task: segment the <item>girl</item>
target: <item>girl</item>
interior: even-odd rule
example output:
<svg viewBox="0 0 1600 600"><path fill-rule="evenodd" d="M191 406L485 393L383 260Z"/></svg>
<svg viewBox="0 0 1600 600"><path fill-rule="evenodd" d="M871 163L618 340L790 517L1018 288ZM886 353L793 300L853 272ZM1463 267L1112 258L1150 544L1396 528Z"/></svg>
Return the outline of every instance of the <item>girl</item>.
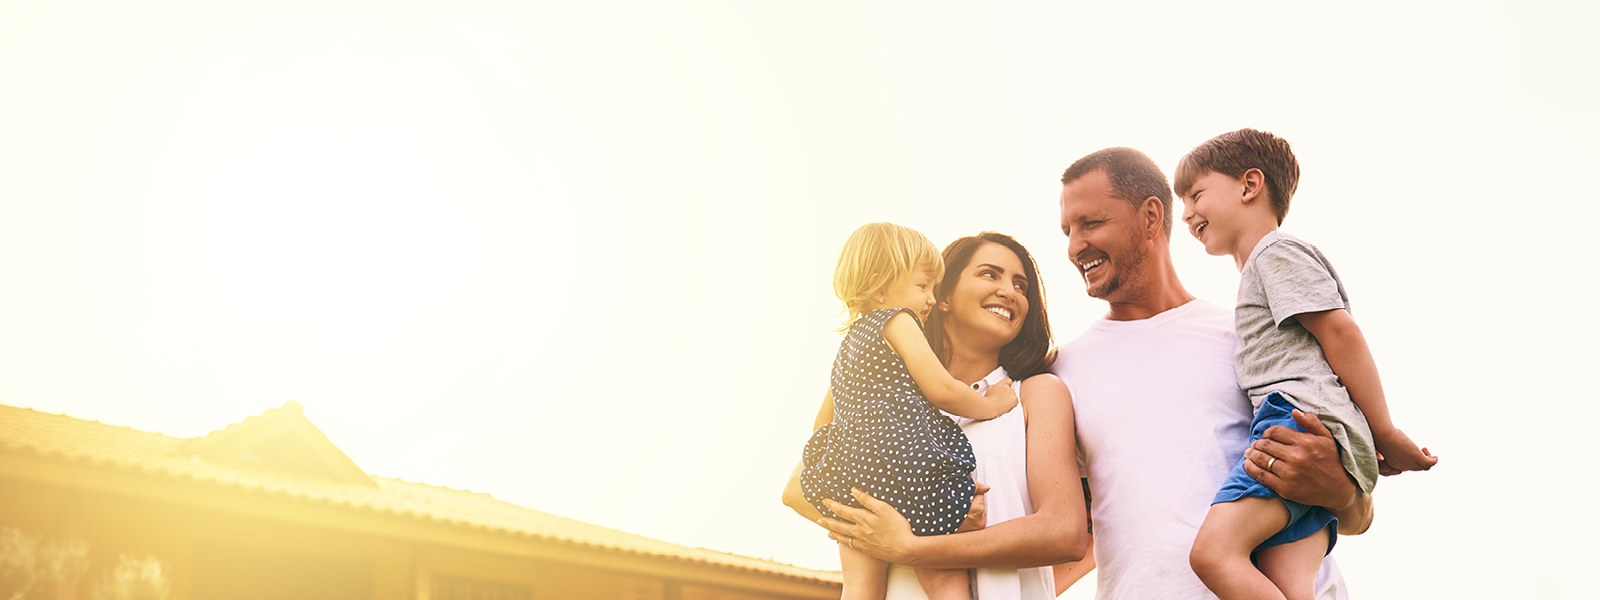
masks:
<svg viewBox="0 0 1600 600"><path fill-rule="evenodd" d="M887 223L871 223L855 231L845 243L834 276L834 290L850 313L846 333L833 367L829 391L835 408L833 421L816 430L805 449L800 483L805 497L825 516L837 517L820 502L825 498L860 507L849 491L854 487L890 504L906 516L917 536L953 533L966 517L976 490L970 474L976 465L971 446L957 425L938 410L973 419L990 419L1009 412L1018 402L1008 379L989 387L987 397L949 375L923 336L921 325L935 304L934 288L943 275L943 258L929 239L914 230ZM840 547L845 600L882 600L887 586L887 564L844 545ZM917 569L918 579L931 600L969 598L965 570Z"/></svg>

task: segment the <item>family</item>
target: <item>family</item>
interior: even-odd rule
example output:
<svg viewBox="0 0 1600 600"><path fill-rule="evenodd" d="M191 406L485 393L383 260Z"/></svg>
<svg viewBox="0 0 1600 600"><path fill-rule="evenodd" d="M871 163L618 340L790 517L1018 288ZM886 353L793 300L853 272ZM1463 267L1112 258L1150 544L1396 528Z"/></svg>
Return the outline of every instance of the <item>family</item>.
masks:
<svg viewBox="0 0 1600 600"><path fill-rule="evenodd" d="M822 526L839 543L846 599L916 598L1051 599L1094 569L1098 598L1347 598L1346 587L1329 555L1337 534L1362 534L1373 521L1372 489L1377 476L1429 468L1438 460L1394 427L1372 359L1336 273L1315 247L1278 231L1298 184L1299 168L1287 142L1270 133L1247 128L1212 138L1183 157L1171 185L1152 159L1131 148L1108 148L1077 159L1062 175L1060 224L1089 296L1106 302L1109 310L1076 339L1054 349L1035 260L1015 238L990 232L957 239L940 252L920 233L888 222L863 225L843 246L833 284L850 315L813 436L783 495L785 505ZM1232 256L1242 273L1238 304L1232 311L1192 297L1178 278L1169 249L1176 191L1188 231L1212 254Z"/></svg>

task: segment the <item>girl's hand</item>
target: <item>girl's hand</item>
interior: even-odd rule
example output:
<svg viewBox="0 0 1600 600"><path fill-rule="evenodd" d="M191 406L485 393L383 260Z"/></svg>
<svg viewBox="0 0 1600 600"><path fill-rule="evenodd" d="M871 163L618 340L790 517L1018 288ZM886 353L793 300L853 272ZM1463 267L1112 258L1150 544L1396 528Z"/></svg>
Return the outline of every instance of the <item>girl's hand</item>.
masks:
<svg viewBox="0 0 1600 600"><path fill-rule="evenodd" d="M996 416L1003 415L1013 409L1019 402L1018 398L1012 388L1012 379L1006 378L989 387L985 393L985 398L989 400L996 409Z"/></svg>
<svg viewBox="0 0 1600 600"><path fill-rule="evenodd" d="M976 488L973 500L966 517L956 531L957 533L980 530L986 526L986 506L985 495L991 488L983 483L975 482Z"/></svg>

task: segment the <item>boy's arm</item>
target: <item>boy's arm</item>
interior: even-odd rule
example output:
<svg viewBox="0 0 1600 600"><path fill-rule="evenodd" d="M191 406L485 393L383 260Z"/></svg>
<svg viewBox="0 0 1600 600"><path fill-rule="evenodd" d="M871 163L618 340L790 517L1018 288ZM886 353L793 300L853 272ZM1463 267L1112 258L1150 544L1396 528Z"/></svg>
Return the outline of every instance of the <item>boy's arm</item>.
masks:
<svg viewBox="0 0 1600 600"><path fill-rule="evenodd" d="M942 410L965 417L980 420L995 418L1011 410L1017 403L1016 395L1005 385L990 386L992 397L980 394L968 385L953 378L939 361L928 344L921 330L909 314L899 313L890 318L884 329L884 337L906 365L910 375L930 403Z"/></svg>
<svg viewBox="0 0 1600 600"><path fill-rule="evenodd" d="M782 493L782 499L784 504L809 521L815 522L823 516L811 503L804 498L800 480L803 463L797 463ZM813 431L832 421L834 405L830 389L825 395L824 400L814 423Z"/></svg>
<svg viewBox="0 0 1600 600"><path fill-rule="evenodd" d="M1361 410L1373 432L1386 431L1394 428L1374 359L1359 327L1346 309L1339 309L1299 314L1294 317L1318 341L1329 365L1354 402Z"/></svg>
<svg viewBox="0 0 1600 600"><path fill-rule="evenodd" d="M1421 449L1393 424L1375 362L1361 330L1349 312L1343 309L1298 314L1294 318L1316 338L1329 365L1365 417L1381 453L1380 465L1384 474L1393 474L1407 470L1427 470L1439 461L1425 449Z"/></svg>

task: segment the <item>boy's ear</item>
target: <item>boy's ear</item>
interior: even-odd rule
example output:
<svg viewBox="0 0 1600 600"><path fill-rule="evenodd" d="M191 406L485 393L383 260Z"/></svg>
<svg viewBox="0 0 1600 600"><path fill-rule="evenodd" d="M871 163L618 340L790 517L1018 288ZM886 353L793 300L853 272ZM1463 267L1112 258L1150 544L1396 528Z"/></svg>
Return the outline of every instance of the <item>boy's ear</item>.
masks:
<svg viewBox="0 0 1600 600"><path fill-rule="evenodd" d="M1241 176L1241 181L1243 185L1243 193L1242 202L1248 203L1264 195L1264 174L1260 169L1254 168L1250 168Z"/></svg>

